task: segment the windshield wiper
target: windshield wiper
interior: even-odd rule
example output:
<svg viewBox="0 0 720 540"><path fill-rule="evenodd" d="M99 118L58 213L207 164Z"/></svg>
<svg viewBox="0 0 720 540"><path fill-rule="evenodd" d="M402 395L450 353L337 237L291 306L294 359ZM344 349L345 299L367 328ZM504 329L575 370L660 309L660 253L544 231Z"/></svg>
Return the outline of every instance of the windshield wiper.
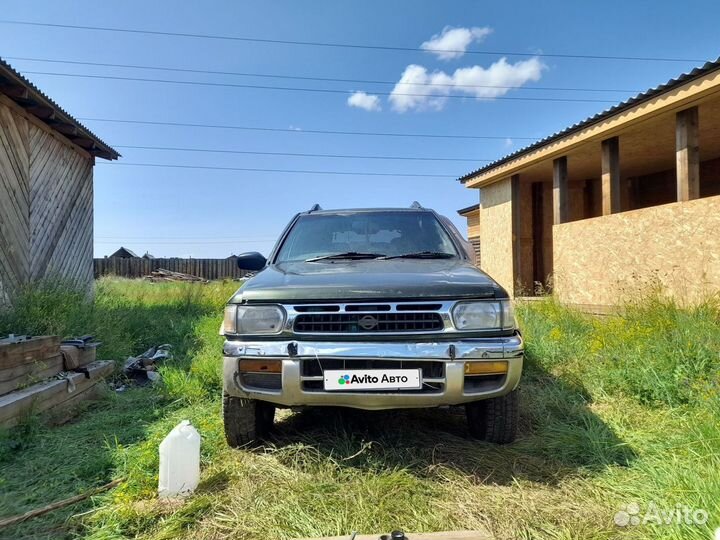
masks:
<svg viewBox="0 0 720 540"><path fill-rule="evenodd" d="M383 257L384 260L405 258L410 259L441 259L454 258L455 256L454 254L443 252L422 251L420 252L416 252L390 256Z"/></svg>
<svg viewBox="0 0 720 540"><path fill-rule="evenodd" d="M380 253L368 253L351 251L347 252L327 255L310 258L305 260L305 262L312 262L324 260L340 260L344 259L355 260L370 259L385 258L386 256Z"/></svg>

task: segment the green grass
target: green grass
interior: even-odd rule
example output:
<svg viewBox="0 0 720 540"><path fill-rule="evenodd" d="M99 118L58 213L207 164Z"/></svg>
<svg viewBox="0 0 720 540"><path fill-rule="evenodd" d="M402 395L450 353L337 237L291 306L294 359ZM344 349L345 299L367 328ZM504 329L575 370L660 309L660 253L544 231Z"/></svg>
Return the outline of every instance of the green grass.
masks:
<svg viewBox="0 0 720 540"><path fill-rule="evenodd" d="M74 421L52 429L33 421L0 436L0 516L13 515L83 491L116 478L126 478L119 488L89 501L0 532L2 538L84 537L91 538L285 538L385 531L399 526L411 532L486 527L499 538L621 538L709 539L720 524L720 439L718 389L720 362L720 306L713 302L685 310L658 296L636 302L617 316L594 318L573 312L550 301L520 305L518 310L527 344L526 369L522 385L521 436L513 445L500 447L468 440L462 411L449 409L377 412L310 410L299 413L282 412L275 438L260 449L236 451L225 446L220 417L220 309L236 284L158 284L114 279L100 281L91 306L63 287L31 290L13 313L0 314L0 332L72 334L94 332L105 342L101 355L121 360L154 344L173 343L177 357L163 369L164 386L114 393L91 405ZM185 503L161 503L155 499L159 442L179 420L189 418L202 434L202 485ZM679 504L708 511L711 518L706 526L645 524L622 529L612 523L621 505L634 502L672 510Z"/></svg>

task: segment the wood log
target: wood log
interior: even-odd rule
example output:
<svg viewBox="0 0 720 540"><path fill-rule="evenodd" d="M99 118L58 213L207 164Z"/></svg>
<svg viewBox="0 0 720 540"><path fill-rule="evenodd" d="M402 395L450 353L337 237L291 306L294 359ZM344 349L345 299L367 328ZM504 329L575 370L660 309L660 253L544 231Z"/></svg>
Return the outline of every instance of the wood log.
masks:
<svg viewBox="0 0 720 540"><path fill-rule="evenodd" d="M70 405L91 395L94 386L114 371L115 365L113 361L97 361L85 367L90 375L88 379L84 373L68 373L66 378L54 379L36 384L27 388L15 391L0 397L0 426L10 427L18 423L25 415L42 412L51 409L56 410ZM83 398L79 398L82 394Z"/></svg>
<svg viewBox="0 0 720 540"><path fill-rule="evenodd" d="M59 354L60 340L59 336L37 336L18 342L13 342L7 338L0 340L0 369L11 368L19 365L36 362L55 355Z"/></svg>
<svg viewBox="0 0 720 540"><path fill-rule="evenodd" d="M27 386L49 378L60 373L63 369L63 356L57 353L56 355L48 357L43 360L38 360L33 362L20 364L13 367L4 368L0 368L0 395L6 394L24 386Z"/></svg>

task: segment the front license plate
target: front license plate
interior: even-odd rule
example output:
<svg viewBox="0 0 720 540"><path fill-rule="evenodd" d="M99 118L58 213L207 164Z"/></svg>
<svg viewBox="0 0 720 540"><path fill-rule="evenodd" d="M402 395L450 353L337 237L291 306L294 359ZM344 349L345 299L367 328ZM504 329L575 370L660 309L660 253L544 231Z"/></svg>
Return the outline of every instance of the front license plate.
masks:
<svg viewBox="0 0 720 540"><path fill-rule="evenodd" d="M405 389L421 389L421 369L370 369L368 370L324 370L324 390L382 390Z"/></svg>

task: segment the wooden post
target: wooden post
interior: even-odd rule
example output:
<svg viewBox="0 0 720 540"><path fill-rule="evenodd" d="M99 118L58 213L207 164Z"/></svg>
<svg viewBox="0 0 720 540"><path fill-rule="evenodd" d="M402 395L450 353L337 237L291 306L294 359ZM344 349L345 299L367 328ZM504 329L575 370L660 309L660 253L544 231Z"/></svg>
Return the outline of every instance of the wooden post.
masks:
<svg viewBox="0 0 720 540"><path fill-rule="evenodd" d="M620 174L619 151L619 141L618 137L613 137L602 141L601 145L602 155L602 215L610 215L621 211L621 195Z"/></svg>
<svg viewBox="0 0 720 540"><path fill-rule="evenodd" d="M520 238L521 230L520 189L520 174L511 175L511 216L512 238L513 270L513 281L516 286L521 280L521 243Z"/></svg>
<svg viewBox="0 0 720 540"><path fill-rule="evenodd" d="M553 160L553 220L554 224L561 224L568 221L568 188L567 157L564 156Z"/></svg>
<svg viewBox="0 0 720 540"><path fill-rule="evenodd" d="M696 106L676 113L676 160L677 194L677 201L686 201L699 198L700 192L700 173L698 125L698 108Z"/></svg>

